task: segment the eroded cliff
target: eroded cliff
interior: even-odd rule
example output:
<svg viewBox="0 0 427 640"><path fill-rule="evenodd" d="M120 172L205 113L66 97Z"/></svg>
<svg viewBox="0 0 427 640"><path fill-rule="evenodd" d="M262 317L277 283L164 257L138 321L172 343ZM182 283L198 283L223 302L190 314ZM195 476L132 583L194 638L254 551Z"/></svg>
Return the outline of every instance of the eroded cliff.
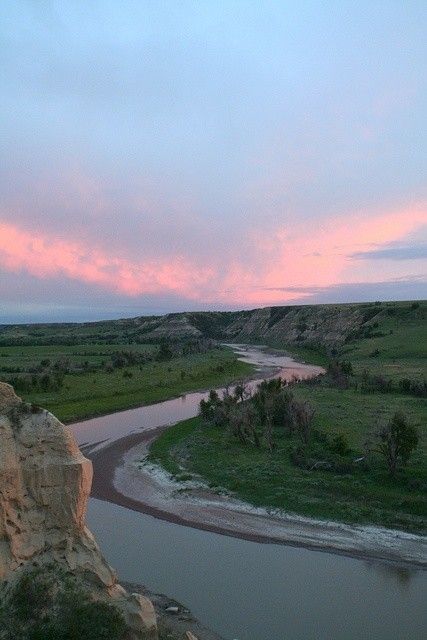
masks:
<svg viewBox="0 0 427 640"><path fill-rule="evenodd" d="M0 580L13 580L26 566L58 563L89 585L94 598L110 600L121 609L129 628L129 638L133 640L144 638L154 640L158 637L155 615L151 601L137 594L128 594L118 583L115 573L104 559L93 536L85 524L86 509L92 482L92 464L81 453L70 431L49 412L21 401L9 385L0 382Z"/></svg>

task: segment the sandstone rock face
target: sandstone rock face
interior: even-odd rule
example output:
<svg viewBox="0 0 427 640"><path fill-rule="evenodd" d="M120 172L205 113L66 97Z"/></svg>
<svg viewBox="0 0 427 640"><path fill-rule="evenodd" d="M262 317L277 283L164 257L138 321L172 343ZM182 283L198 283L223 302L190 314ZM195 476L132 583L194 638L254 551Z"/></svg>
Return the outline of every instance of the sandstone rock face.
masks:
<svg viewBox="0 0 427 640"><path fill-rule="evenodd" d="M194 326L193 326L188 317L187 314L169 314L161 319L160 323L148 333L146 334L151 340L170 339L176 340L181 339L195 338L202 337L202 332Z"/></svg>
<svg viewBox="0 0 427 640"><path fill-rule="evenodd" d="M240 313L227 326L224 331L225 335L236 341L266 340L278 343L311 345L312 346L321 345L330 347L343 344L348 335L362 326L364 322L363 309L355 305L342 306L338 305L312 306L302 307L284 307L256 309L246 314Z"/></svg>
<svg viewBox="0 0 427 640"><path fill-rule="evenodd" d="M21 403L21 399L16 395L12 386L8 384L4 383L0 383L0 412L7 410Z"/></svg>
<svg viewBox="0 0 427 640"><path fill-rule="evenodd" d="M116 575L104 559L93 536L85 524L86 509L92 482L92 464L81 453L70 431L49 412L21 402L9 385L0 382L0 580L13 580L19 570L28 563L43 564L58 563L83 579L91 588L94 598L110 599L121 608L130 629L129 639L143 638L153 640L158 637L154 609L151 601L136 594L130 595L117 583Z"/></svg>

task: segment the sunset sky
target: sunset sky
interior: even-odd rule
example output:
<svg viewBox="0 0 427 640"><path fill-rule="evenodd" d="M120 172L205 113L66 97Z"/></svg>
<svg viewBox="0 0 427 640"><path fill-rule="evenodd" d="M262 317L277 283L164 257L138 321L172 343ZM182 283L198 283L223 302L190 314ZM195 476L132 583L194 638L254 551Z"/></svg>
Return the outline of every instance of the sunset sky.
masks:
<svg viewBox="0 0 427 640"><path fill-rule="evenodd" d="M427 298L427 0L292 0L109 0L5 0L0 4L1 116L0 221L0 322L98 319L187 310L252 308L266 305Z"/></svg>

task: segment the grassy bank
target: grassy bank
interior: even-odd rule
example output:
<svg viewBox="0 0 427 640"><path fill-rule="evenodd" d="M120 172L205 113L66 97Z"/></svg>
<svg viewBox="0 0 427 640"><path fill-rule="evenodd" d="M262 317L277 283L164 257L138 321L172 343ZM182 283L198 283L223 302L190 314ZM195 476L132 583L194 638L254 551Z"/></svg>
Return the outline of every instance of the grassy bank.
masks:
<svg viewBox="0 0 427 640"><path fill-rule="evenodd" d="M346 339L333 348L320 343L316 346L310 346L303 340L304 334L300 335L301 341L298 343L286 341L286 335L281 339L262 338L256 341L275 348L286 351L301 361L327 366L332 358L351 361L355 375L361 375L365 370L374 375L380 375L397 382L400 379L405 377L414 380L426 380L427 346L427 304L423 302L415 303L385 303L379 306L369 304L366 312L374 313L379 308L378 314L354 331L347 334ZM357 308L363 305L353 305Z"/></svg>
<svg viewBox="0 0 427 640"><path fill-rule="evenodd" d="M404 379L422 381L425 377L427 329L417 316L418 308L408 308L384 317L375 328L375 335L361 336L344 345L336 355L337 360L345 360L351 364L352 374L347 376L340 373L337 380L326 377L315 384L303 383L294 386L293 392L297 400L309 402L314 409L313 430L332 441L335 436L342 436L350 449L345 461L350 463L352 472L302 468L296 464L293 455L300 442L296 437L284 437L283 430L275 429L274 438L276 446L271 453L265 445L259 448L249 443L243 444L226 427L205 424L198 418L178 424L163 434L152 446L151 457L177 476L199 474L214 488L223 488L254 505L277 508L316 518L337 520L349 523L374 524L416 532L426 532L427 494L427 401L411 391L402 393L400 381ZM378 425L385 425L396 411L402 411L410 424L416 427L420 438L419 445L406 468L400 470L396 478L391 478L381 457L355 467L352 461L365 455L364 445L368 434ZM307 361L327 364L326 356L321 352L291 346L286 348L290 353ZM321 459L325 452L325 445L314 442L309 454ZM368 391L364 386L367 379L370 385Z"/></svg>
<svg viewBox="0 0 427 640"><path fill-rule="evenodd" d="M415 455L411 466L394 480L389 477L385 468L381 465L349 475L318 470L310 471L293 466L290 456L295 442L277 436L277 446L273 452L251 446L244 447L223 428L204 425L199 417L179 423L167 431L152 445L150 456L178 478L184 478L190 474L199 474L215 489L223 488L254 505L277 508L316 518L337 520L349 523L374 524L417 532L425 531L426 502L425 497L425 454L421 448ZM365 430L371 424L371 405L360 403L356 422L349 414L342 421L343 403L356 400L348 396L338 404L333 405L333 399L322 396L323 405L331 401L327 411L320 409L315 421L318 426L331 425L350 436L356 456L361 449ZM412 420L421 428L426 412L415 400L411 399L403 403ZM390 407L384 402L382 409L385 415L389 415ZM307 391L302 389L295 395L303 397Z"/></svg>
<svg viewBox="0 0 427 640"><path fill-rule="evenodd" d="M51 346L5 346L0 348L0 365L12 364L16 367L29 368L46 359L52 361L65 356L75 365L81 365L76 372L65 374L60 388L43 391L18 392L25 400L47 408L63 421L68 422L138 406L162 401L196 389L202 389L219 386L248 375L252 370L251 366L237 360L233 352L228 349L210 349L204 353L192 354L163 361L152 360L109 370L101 365L110 355L123 349L123 345L75 345L71 346L55 345ZM151 356L156 345L130 345L126 348L138 354Z"/></svg>

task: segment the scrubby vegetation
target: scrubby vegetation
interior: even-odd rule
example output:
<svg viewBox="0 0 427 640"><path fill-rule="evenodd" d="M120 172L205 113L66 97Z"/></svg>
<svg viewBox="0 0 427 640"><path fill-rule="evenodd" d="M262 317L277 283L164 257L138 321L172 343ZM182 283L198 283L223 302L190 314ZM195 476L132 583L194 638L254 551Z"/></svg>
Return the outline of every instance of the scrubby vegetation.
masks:
<svg viewBox="0 0 427 640"><path fill-rule="evenodd" d="M198 339L189 339L175 343L170 343L163 339L158 346L150 345L137 346L132 345L125 348L116 346L114 350L84 348L80 350L65 350L67 345L63 345L62 350L51 350L46 347L31 349L23 348L19 351L14 348L0 352L0 370L3 380L14 386L16 390L21 392L42 391L58 391L64 383L64 375L69 374L93 374L97 372L106 372L110 373L117 369L122 369L126 367L141 366L151 362L163 362L189 355L206 353L217 346L212 340L200 338ZM38 361L34 358L38 351L43 357ZM13 358L12 362L5 358Z"/></svg>
<svg viewBox="0 0 427 640"><path fill-rule="evenodd" d="M207 400L202 400L200 404L200 414L205 426L225 429L243 445L252 445L259 449L265 447L271 453L277 446L277 438L287 438L291 442L290 459L293 464L310 471L321 469L339 473L351 473L359 467L364 469L375 464L375 460L368 458L374 454L378 454L384 459L391 476L396 477L398 469L405 467L418 444L418 434L414 426L409 423L402 412L395 412L388 422L378 427L367 435L364 455L356 458L344 433L328 433L323 430L313 428L315 410L307 400L298 400L288 385L278 378L261 382L255 393L251 394L241 385L236 386L233 393L226 392L221 399L217 392L212 390Z"/></svg>
<svg viewBox="0 0 427 640"><path fill-rule="evenodd" d="M178 477L183 474L200 475L214 488L225 489L256 505L283 509L309 516L353 522L372 523L415 531L425 531L427 510L426 435L427 416L425 370L427 339L427 326L425 322L426 303L378 303L358 306L364 323L374 323L371 329L350 335L340 344L315 347L300 340L298 346L274 340L268 342L275 348L282 347L295 356L324 365L327 369L326 375L286 387L266 382L250 400L240 388L231 396L220 398L214 394L201 406L201 417L177 425L164 434L152 446L151 456ZM274 315L273 328L288 317L293 308L280 308ZM312 321L306 310L307 327Z"/></svg>
<svg viewBox="0 0 427 640"><path fill-rule="evenodd" d="M124 640L127 629L123 616L117 608L106 602L93 600L82 582L58 567L50 566L35 568L22 572L16 582L11 585L2 584L0 595L0 640L82 640Z"/></svg>
<svg viewBox="0 0 427 640"><path fill-rule="evenodd" d="M133 344L125 347L118 345L101 345L70 347L65 345L21 347L1 347L0 352L0 379L12 384L23 399L49 409L62 420L67 422L131 407L161 401L195 389L226 384L237 378L247 375L251 370L251 366L238 361L231 350L220 348L210 340L187 340L174 343L162 341L158 344L145 345ZM20 372L8 373L3 367L11 367L11 363Z"/></svg>
<svg viewBox="0 0 427 640"><path fill-rule="evenodd" d="M261 343L284 350L298 358L327 367L327 375L280 390L278 403L293 415L292 428L278 424L274 411L264 405L265 419L259 419L263 394L271 394L266 388L249 404L243 387L239 392L241 412L234 409L225 422L220 419L225 406L215 408L215 418L208 428L199 418L171 429L153 446L153 454L178 475L200 473L216 486L224 487L259 505L278 507L314 516L336 518L353 522L372 522L416 530L425 528L426 450L426 422L427 305L426 301L275 307L255 311L170 314L166 316L81 324L0 326L0 379L9 380L26 401L46 407L67 421L163 400L195 389L218 387L244 377L251 367L237 361L232 351L218 347L216 340ZM391 448L390 433L404 425L409 442L419 441L408 457L396 440Z"/></svg>
<svg viewBox="0 0 427 640"><path fill-rule="evenodd" d="M374 431L366 446L368 452L378 453L384 458L391 476L395 478L399 467L403 467L407 465L412 453L417 447L419 441L419 437L417 432L413 425L409 424L405 416L402 412L396 412L387 423Z"/></svg>

